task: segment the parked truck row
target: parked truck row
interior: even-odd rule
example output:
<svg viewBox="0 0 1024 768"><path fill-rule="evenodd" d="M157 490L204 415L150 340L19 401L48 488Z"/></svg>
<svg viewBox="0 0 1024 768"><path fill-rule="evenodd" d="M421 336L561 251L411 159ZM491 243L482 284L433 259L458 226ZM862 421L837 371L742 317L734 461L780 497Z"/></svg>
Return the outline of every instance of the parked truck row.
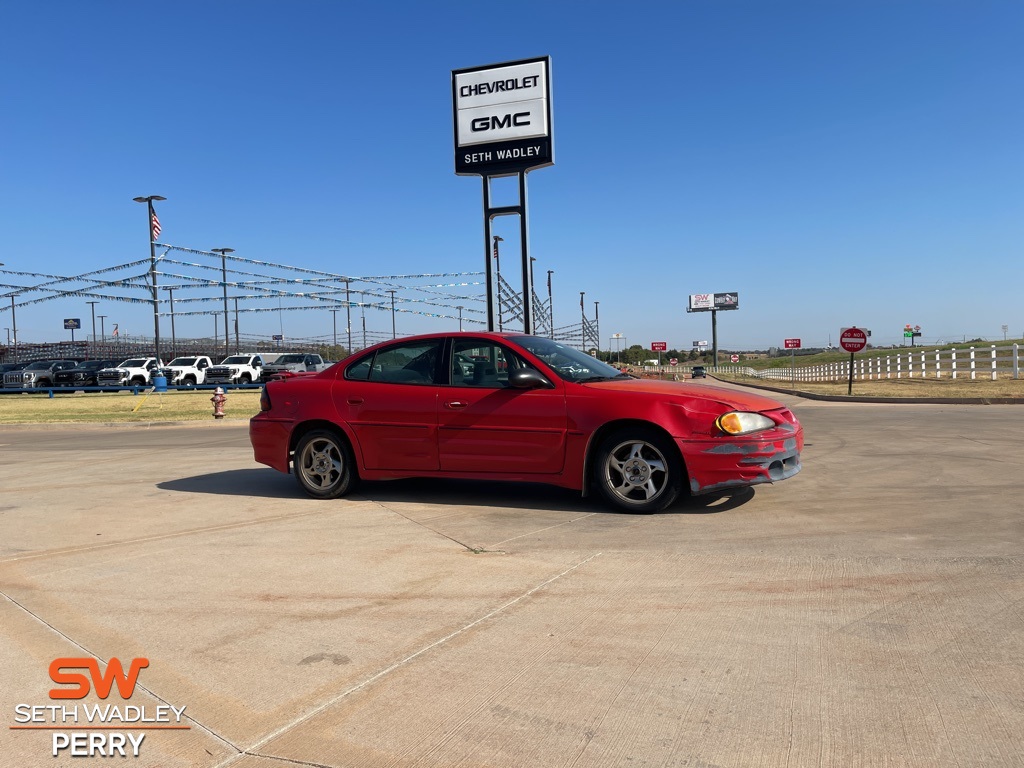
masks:
<svg viewBox="0 0 1024 768"><path fill-rule="evenodd" d="M4 389L21 389L94 386L103 387L146 386L153 384L156 377L163 376L169 386L188 387L203 385L244 384L265 381L276 375L288 375L325 370L330 364L314 353L291 353L269 356L258 353L243 353L229 356L216 365L210 357L201 355L176 357L166 364L156 357L135 357L119 362L112 360L45 360L4 366L2 383Z"/></svg>

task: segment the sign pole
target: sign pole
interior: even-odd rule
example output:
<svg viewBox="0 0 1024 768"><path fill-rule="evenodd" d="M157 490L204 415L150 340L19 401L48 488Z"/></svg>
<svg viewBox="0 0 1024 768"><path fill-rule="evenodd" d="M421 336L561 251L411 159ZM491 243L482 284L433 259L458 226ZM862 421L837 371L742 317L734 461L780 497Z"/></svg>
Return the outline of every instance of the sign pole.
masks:
<svg viewBox="0 0 1024 768"><path fill-rule="evenodd" d="M849 371L848 392L848 396L852 396L852 389L854 365L854 357L855 353L851 352L850 355Z"/></svg>
<svg viewBox="0 0 1024 768"><path fill-rule="evenodd" d="M795 390L795 346L791 351L791 388Z"/></svg>

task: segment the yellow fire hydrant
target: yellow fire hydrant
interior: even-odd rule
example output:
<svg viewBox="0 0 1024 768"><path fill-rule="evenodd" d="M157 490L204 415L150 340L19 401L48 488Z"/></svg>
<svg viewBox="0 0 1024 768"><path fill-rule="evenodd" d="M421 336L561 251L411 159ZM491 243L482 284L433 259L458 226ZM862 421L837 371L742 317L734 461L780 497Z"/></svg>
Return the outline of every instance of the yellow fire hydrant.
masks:
<svg viewBox="0 0 1024 768"><path fill-rule="evenodd" d="M227 399L222 387L218 386L215 390L214 394L211 400L214 406L213 416L217 419L220 419L224 417L224 407Z"/></svg>

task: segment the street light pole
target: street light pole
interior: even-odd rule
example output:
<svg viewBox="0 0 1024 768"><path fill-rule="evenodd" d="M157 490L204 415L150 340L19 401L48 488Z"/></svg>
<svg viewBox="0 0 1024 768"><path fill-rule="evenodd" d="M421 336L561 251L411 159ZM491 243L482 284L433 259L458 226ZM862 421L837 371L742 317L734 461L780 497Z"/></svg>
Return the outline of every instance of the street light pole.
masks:
<svg viewBox="0 0 1024 768"><path fill-rule="evenodd" d="M169 292L170 312L172 339L172 359L176 357L176 340L175 325L174 308L173 295L174 287L164 287Z"/></svg>
<svg viewBox="0 0 1024 768"><path fill-rule="evenodd" d="M459 331L462 332L463 330L463 315L462 317L463 306L458 306L457 309L459 313Z"/></svg>
<svg viewBox="0 0 1024 768"><path fill-rule="evenodd" d="M581 319L581 349L586 352L586 324L584 300L585 292L581 291L580 293ZM599 347L599 340L598 345Z"/></svg>
<svg viewBox="0 0 1024 768"><path fill-rule="evenodd" d="M503 238L497 235L493 235L493 253L495 261L496 281L496 289L498 316L499 332L503 332L503 317L501 297L501 288L500 267L499 248L498 243L503 241Z"/></svg>
<svg viewBox="0 0 1024 768"><path fill-rule="evenodd" d="M352 352L352 337L351 314L350 289L350 280L346 279L345 283L346 287L346 317L347 339L347 346L346 353L351 356Z"/></svg>
<svg viewBox="0 0 1024 768"><path fill-rule="evenodd" d="M395 339L396 337L395 305L395 297L396 289L389 289L388 291L391 295L391 310L392 318L393 334L392 338Z"/></svg>
<svg viewBox="0 0 1024 768"><path fill-rule="evenodd" d="M226 274L226 254L235 252L233 248L214 248L210 250L216 253L220 253L222 261L223 314L225 334L225 357L230 356L229 347L229 343L230 336L228 324L228 304Z"/></svg>
<svg viewBox="0 0 1024 768"><path fill-rule="evenodd" d="M163 201L167 198L157 195L153 195L145 197L134 197L133 201L146 204L148 214L147 221L150 244L150 270L154 323L154 341L155 357L159 360L161 359L159 326L159 307L155 252L156 237L159 233L159 222L153 206L153 201Z"/></svg>
<svg viewBox="0 0 1024 768"><path fill-rule="evenodd" d="M367 343L366 323L365 310L365 293L362 292L360 304L362 319L362 345L365 350Z"/></svg>
<svg viewBox="0 0 1024 768"><path fill-rule="evenodd" d="M105 347L105 321L106 315L99 315L100 320L101 324L101 337L102 343Z"/></svg>
<svg viewBox="0 0 1024 768"><path fill-rule="evenodd" d="M234 314L235 346L235 354L240 354L239 322L238 298L234 297Z"/></svg>
<svg viewBox="0 0 1024 768"><path fill-rule="evenodd" d="M18 294L12 292L11 297L12 324L14 348L13 351L13 362L18 363L18 351L17 330L15 308L15 298Z"/></svg>
<svg viewBox="0 0 1024 768"><path fill-rule="evenodd" d="M549 303L550 338L554 339L553 307L552 286L552 275L555 270L547 270L547 282L549 301Z"/></svg>
<svg viewBox="0 0 1024 768"><path fill-rule="evenodd" d="M95 304L100 303L96 300L85 302L91 305L92 327L92 352L94 359L96 356L95 321L96 320L95 309Z"/></svg>
<svg viewBox="0 0 1024 768"><path fill-rule="evenodd" d="M336 349L337 345L337 331L336 322L338 309L334 309L328 310L332 313L333 319L333 345Z"/></svg>

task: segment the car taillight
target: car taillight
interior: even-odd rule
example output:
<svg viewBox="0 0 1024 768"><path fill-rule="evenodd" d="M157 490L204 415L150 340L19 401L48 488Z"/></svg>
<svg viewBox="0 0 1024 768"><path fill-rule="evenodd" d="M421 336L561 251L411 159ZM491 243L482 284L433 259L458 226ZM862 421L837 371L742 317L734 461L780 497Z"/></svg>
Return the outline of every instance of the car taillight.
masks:
<svg viewBox="0 0 1024 768"><path fill-rule="evenodd" d="M261 411L266 412L271 410L271 403L268 392L266 387L264 387L261 392L260 403L260 407Z"/></svg>

